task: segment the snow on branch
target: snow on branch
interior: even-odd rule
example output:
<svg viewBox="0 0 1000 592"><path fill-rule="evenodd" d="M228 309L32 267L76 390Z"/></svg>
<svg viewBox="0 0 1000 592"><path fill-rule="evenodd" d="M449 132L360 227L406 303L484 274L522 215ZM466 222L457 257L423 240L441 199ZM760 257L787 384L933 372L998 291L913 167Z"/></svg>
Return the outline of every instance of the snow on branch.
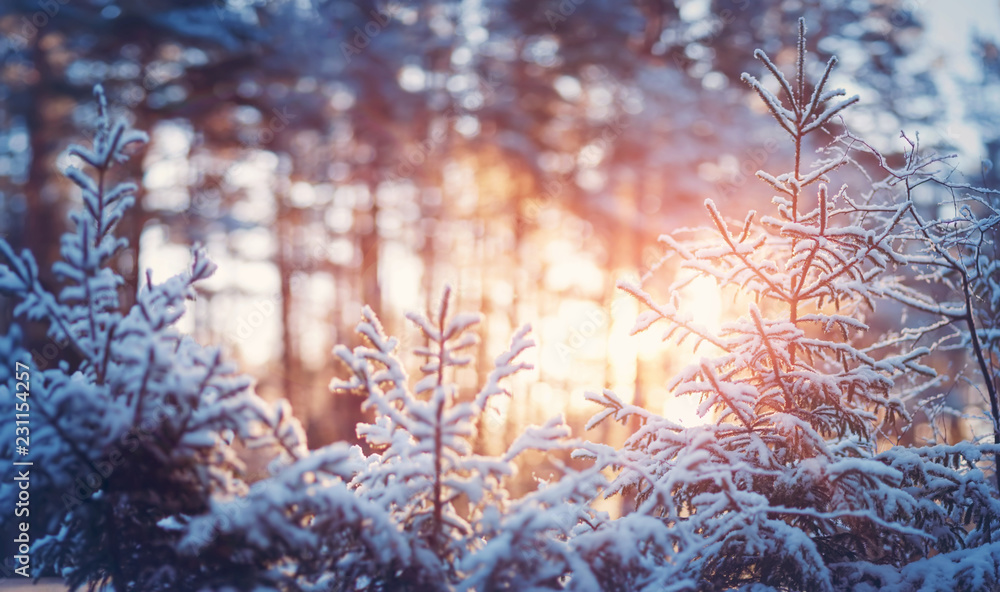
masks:
<svg viewBox="0 0 1000 592"><path fill-rule="evenodd" d="M624 446L612 454L579 453L616 474L608 492L629 492L636 497L634 512L675 532L673 557L692 557L686 571L661 565L657 571L698 582L697 587L727 589L754 583L782 589L851 589L862 573L880 582L903 581L938 554L967 550L960 561L971 558L1000 533L1000 507L993 478L1000 479L1000 452L992 445L965 443L954 449L915 448L893 442L887 435L913 425L909 405L945 383L937 355L967 345L994 418L1000 417L996 394L997 360L983 345L997 348L1000 294L993 261L1000 216L984 192L953 183L933 168L945 158L920 154L918 141L906 140L905 166L891 169L873 148L847 131L832 139L831 156L808 168L802 165L803 137L826 130L834 117L859 100L826 88L837 59L831 58L810 93L805 86L805 23L800 21L794 86L763 51L754 54L783 90L780 100L750 74L743 77L795 144L794 170L779 173L760 170L758 176L776 191L773 214L741 213L739 232L731 232L729 219L714 202L706 199L709 225L701 232L685 229L659 239L676 257L676 277L661 300L646 285L618 282L642 307L632 334L666 322L665 339L689 337L716 346L711 353L679 370L666 385L673 396L696 397L704 425L680 426L657 414L627 404L611 390L587 398L601 407L585 427L636 418ZM710 277L734 301L729 319L712 330L692 324L676 291L696 277ZM844 185L833 195L827 187L846 165L861 166L851 152L860 149L876 154L879 165L860 189ZM913 194L919 187L942 187L956 205L950 219L927 219ZM884 330L875 307L896 313L906 306L899 328ZM993 423L1000 442L1000 420ZM608 528L626 528L621 520Z"/></svg>

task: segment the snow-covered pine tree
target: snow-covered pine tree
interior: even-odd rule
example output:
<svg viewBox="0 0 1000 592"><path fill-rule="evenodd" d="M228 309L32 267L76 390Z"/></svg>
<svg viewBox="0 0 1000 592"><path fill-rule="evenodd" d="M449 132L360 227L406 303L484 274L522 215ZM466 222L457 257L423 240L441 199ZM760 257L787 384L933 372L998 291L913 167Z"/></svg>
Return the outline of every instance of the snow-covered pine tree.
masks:
<svg viewBox="0 0 1000 592"><path fill-rule="evenodd" d="M359 496L388 511L400 532L407 538L412 555L405 569L369 574L359 579L341 580L335 589L410 590L532 590L560 588L560 581L570 573L587 573L568 541L570 533L584 520L593 520L596 514L587 506L605 480L595 469L552 483L542 483L536 491L512 500L507 487L518 456L528 450L546 451L570 447L568 427L558 417L542 426L529 427L500 457L481 455L472 451L476 435L493 410L488 407L489 398L506 393L500 383L504 379L531 366L519 358L532 345L526 325L515 333L508 350L500 355L481 390L463 395L450 375L472 360L461 353L478 343L471 329L480 322L479 314L449 314L450 288L445 289L440 305L430 318L415 314L406 315L427 342L414 352L426 360L419 369L422 376L412 386L397 351L398 339L388 337L372 311L366 308L357 330L368 344L350 350L340 345L334 352L349 370L350 378L332 382L333 390L364 395L364 407L374 413L374 423L358 425L358 434L374 450L352 482Z"/></svg>
<svg viewBox="0 0 1000 592"><path fill-rule="evenodd" d="M913 159L905 171L886 171L907 183L880 182L853 199L850 188L829 191L830 176L851 159L843 149L809 167L804 161L805 140L830 126L833 117L858 99L825 87L836 61L832 58L813 87L806 82L805 22L800 21L794 81L789 81L761 50L754 53L781 88L781 99L750 75L743 75L795 145L794 169L782 174L757 173L776 191L770 216L749 212L734 225L710 199L705 203L712 226L700 234L675 234L660 238L683 269L663 304L642 285L624 281L618 285L648 308L637 320L633 333L664 325L664 340L695 340L704 357L679 372L668 385L676 396L697 396L706 426L684 427L658 415L626 404L609 391L589 397L604 408L591 422L637 418L640 424L611 465L618 470L611 492L630 490L637 495L636 514L665 523L669 537L639 537L628 561L620 561L621 577L630 577L638 564L649 576L634 589L665 589L656 580L687 590L978 590L999 587L1000 507L992 478L985 478L998 445L969 443L916 448L892 447L886 436L898 422L908 423L905 384L915 374L933 380L934 371L920 361L934 346L916 346L912 330L884 338L870 335L867 322L877 303L891 298L955 320L965 311L935 308L907 279L907 268L940 265L952 272L974 269L979 282L990 267L982 260L955 258L955 248L969 249L982 234L973 228L965 236L932 234L917 213L909 191L923 171ZM744 314L715 331L700 325L680 307L677 291L698 275L714 278L722 290L747 302ZM610 528L625 526L627 517Z"/></svg>
<svg viewBox="0 0 1000 592"><path fill-rule="evenodd" d="M92 147L71 146L68 152L94 171L92 176L71 165L63 173L79 187L83 206L70 215L75 228L62 237L61 259L52 269L63 283L55 296L41 285L31 252L16 253L0 239L0 290L18 300L14 315L47 322L49 338L72 349L79 362L60 361L54 368L30 370L30 435L31 491L32 574L53 570L72 586L106 587L117 591L196 590L217 579L239 581L232 566L246 553L218 557L185 555L178 546L183 532L176 526L212 510L218 499L234 496L245 490L244 467L232 443L236 439L249 446L278 442L289 458L306 456L301 429L290 414L267 404L253 393L250 378L236 374L217 348L203 347L173 328L185 309L185 300L195 297L194 284L215 270L201 249L194 248L190 270L157 285L148 274L131 307L122 311L117 292L124 282L110 264L128 242L114 236L115 227L133 201L134 184L111 182L114 166L125 159L128 145L146 141L146 135L111 117L100 85L95 89L98 108L97 128ZM31 364L30 357L17 346L18 330L0 340L5 359ZM2 375L0 398L12 410L15 393L14 376ZM18 495L16 482L6 479L0 485L0 501L11 508ZM241 565L245 582L270 565ZM14 457L14 438L3 438L0 451L4 458Z"/></svg>

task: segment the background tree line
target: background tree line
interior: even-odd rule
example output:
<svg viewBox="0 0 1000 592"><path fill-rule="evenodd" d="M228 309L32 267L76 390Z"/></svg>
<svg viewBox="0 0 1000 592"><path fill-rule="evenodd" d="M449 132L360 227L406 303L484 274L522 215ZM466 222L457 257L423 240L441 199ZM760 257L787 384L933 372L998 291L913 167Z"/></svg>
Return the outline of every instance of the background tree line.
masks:
<svg viewBox="0 0 1000 592"><path fill-rule="evenodd" d="M152 141L128 166L143 177L135 207L121 225L133 246L114 262L127 281L121 296L126 303L143 280L137 270L150 265L179 269L188 243L201 242L230 274L203 285L188 328L202 340L224 343L258 375L265 397L288 397L316 443L353 438L361 401L327 393L333 344L351 342L362 304L370 305L391 332L401 327L405 309L426 310L446 281L455 285L459 306L484 312L479 360L489 360L518 323L534 319L541 347L537 384L511 405L507 431L549 409L564 408L595 383L629 393L639 405L662 406L668 365L615 339L635 316L633 303L616 303L615 279L646 272L658 258L656 235L688 224L705 197L747 204L768 194L753 173L790 155L766 123L738 75L752 66L750 48L761 47L781 63L791 57L780 43L801 13L809 19L811 55L837 52L844 58L839 76L863 91L866 101L847 121L858 123L885 153L902 152L898 129L922 128L926 143L948 148L962 143L949 118L942 72L918 61L924 27L908 2L760 2L584 1L272 2L117 2L13 0L0 8L2 31L0 205L7 240L36 254L43 270L58 256L57 234L74 199L68 183L53 173L68 141L94 119L89 91L102 81L112 103L128 108ZM965 95L967 120L992 150L1000 137L989 97L1000 73L996 45L984 38L973 42L984 91ZM55 347L38 327L29 328L29 345L44 358ZM995 186L996 173L986 167L964 171L979 185ZM956 382L952 403L963 408L971 399L966 387ZM483 382L485 366L464 375L466 387Z"/></svg>

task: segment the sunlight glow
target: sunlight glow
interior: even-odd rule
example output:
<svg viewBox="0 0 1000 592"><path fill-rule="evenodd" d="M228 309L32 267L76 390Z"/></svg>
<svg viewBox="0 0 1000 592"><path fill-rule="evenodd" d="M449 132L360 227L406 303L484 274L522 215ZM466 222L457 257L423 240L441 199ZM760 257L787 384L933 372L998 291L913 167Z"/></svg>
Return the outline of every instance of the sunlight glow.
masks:
<svg viewBox="0 0 1000 592"><path fill-rule="evenodd" d="M693 319L694 323L717 335L722 324L723 306L721 289L712 278L700 276L690 282L681 292L680 310ZM697 412L700 401L698 397L693 395L676 396L668 393L664 399L662 412L664 416L687 427L691 427L711 423L712 416L700 417ZM674 355L675 371L690 363L696 363L706 352L701 346L696 352L693 343L689 342L675 349L679 355Z"/></svg>
<svg viewBox="0 0 1000 592"><path fill-rule="evenodd" d="M690 394L681 396L676 396L668 394L664 400L660 413L666 418L679 424L686 427L694 427L712 423L712 418L710 415L706 417L700 417L697 412L700 402L698 397Z"/></svg>
<svg viewBox="0 0 1000 592"><path fill-rule="evenodd" d="M154 283L159 283L185 271L190 264L190 250L186 247L174 244L169 242L165 227L158 225L150 225L143 232L140 239L139 259L139 281L145 285L147 273L151 274ZM176 326L183 333L190 333L194 327L192 314L184 314ZM190 313L192 305L189 301L187 306Z"/></svg>
<svg viewBox="0 0 1000 592"><path fill-rule="evenodd" d="M700 276L690 282L681 292L681 311L693 318L694 322L714 333L718 332L721 326L722 306L722 297L719 286L712 278Z"/></svg>
<svg viewBox="0 0 1000 592"><path fill-rule="evenodd" d="M633 336L631 330L639 311L638 303L630 296L622 295L612 303L611 312L612 317L607 349L610 375L607 380L612 389L619 393L626 400L633 399L637 372L637 359L642 353L659 348L659 341L656 336L648 332Z"/></svg>

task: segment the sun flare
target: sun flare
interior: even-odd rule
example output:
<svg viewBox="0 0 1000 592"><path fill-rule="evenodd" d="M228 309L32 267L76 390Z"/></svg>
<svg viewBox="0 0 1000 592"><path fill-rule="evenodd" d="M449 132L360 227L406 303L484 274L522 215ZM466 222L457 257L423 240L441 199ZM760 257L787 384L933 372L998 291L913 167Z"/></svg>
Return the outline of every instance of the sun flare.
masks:
<svg viewBox="0 0 1000 592"><path fill-rule="evenodd" d="M695 323L707 329L713 333L717 333L721 327L723 311L722 306L722 295L719 285L712 278L700 276L690 282L681 292L681 311L694 319Z"/></svg>

